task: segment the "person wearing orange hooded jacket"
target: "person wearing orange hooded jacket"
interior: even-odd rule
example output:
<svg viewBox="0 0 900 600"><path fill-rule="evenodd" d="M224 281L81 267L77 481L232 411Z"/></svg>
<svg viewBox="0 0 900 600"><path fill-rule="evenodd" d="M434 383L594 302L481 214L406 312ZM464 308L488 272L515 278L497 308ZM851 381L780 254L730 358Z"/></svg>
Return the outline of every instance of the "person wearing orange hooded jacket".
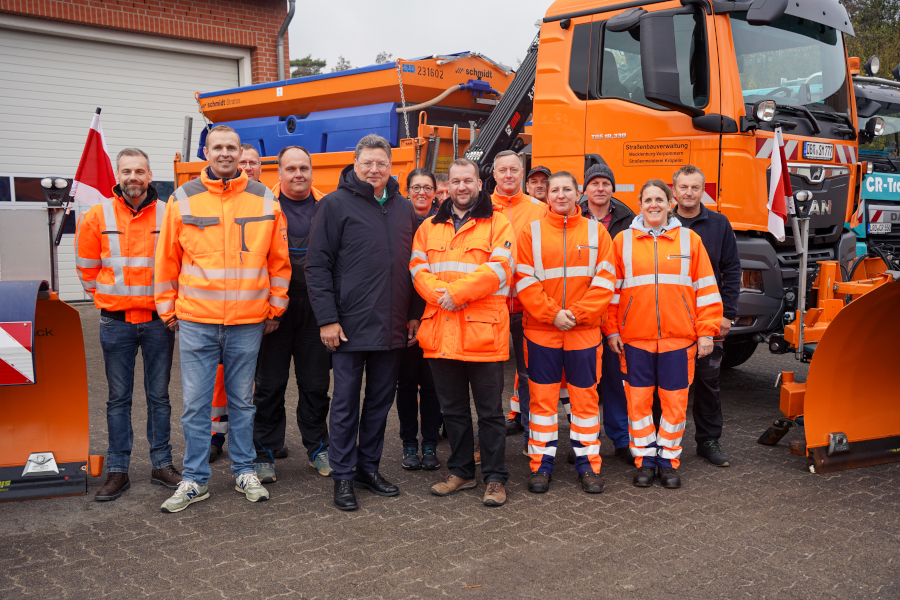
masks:
<svg viewBox="0 0 900 600"><path fill-rule="evenodd" d="M160 507L164 513L180 512L193 503L208 498L211 404L220 353L224 363L224 384L229 406L229 448L236 489L253 502L269 499L267 490L260 484L253 465L253 376L262 335L275 331L288 304L287 294L291 272L285 218L271 191L239 170L240 138L232 128L220 125L211 129L206 139L205 151L210 163L197 178L176 189L166 208L156 252L154 294L159 317L173 330L179 330L184 411L182 421L186 443L183 479L174 495Z"/></svg>
<svg viewBox="0 0 900 600"><path fill-rule="evenodd" d="M506 503L505 485L510 475L505 462L505 428L502 404L503 364L508 358L509 316L506 303L513 274L514 239L508 219L492 210L489 196L482 191L477 164L460 157L449 166L450 201L442 204L436 215L425 220L416 233L409 267L416 290L427 303L416 338L430 364L451 449L447 463L449 474L430 490L439 497L476 487L475 474L474 440L470 403L470 387L478 418L481 453L481 471L486 488L483 503L488 506L500 506Z"/></svg>
<svg viewBox="0 0 900 600"><path fill-rule="evenodd" d="M616 260L616 289L603 328L611 348L621 357L628 407L630 446L637 470L632 483L637 487L650 487L658 472L663 487L678 488L682 483L677 471L680 465L681 441L685 427L689 387L693 379L695 356L703 357L710 353L722 320L723 305L712 266L699 235L680 224L671 211L672 190L661 180L649 180L639 194L640 212L629 228L617 235L614 241ZM662 412L657 430L653 416L653 395L658 388Z"/></svg>
<svg viewBox="0 0 900 600"><path fill-rule="evenodd" d="M514 238L517 238L528 224L545 216L548 212L547 205L525 194L522 189L524 171L518 155L509 149L496 154L493 163L493 176L497 185L491 197L494 210L504 215L512 226ZM524 352L524 334L522 322L523 316L521 303L516 299L516 290L512 288L506 305L510 314L510 328L516 362L515 388L510 401L510 412L506 421L506 431L508 435L524 429L523 443L527 451L528 438L529 387Z"/></svg>
<svg viewBox="0 0 900 600"><path fill-rule="evenodd" d="M601 321L615 289L612 242L604 227L597 221L584 218L577 203L579 193L576 178L568 172L557 172L550 177L548 200L550 213L541 220L532 222L517 238L516 294L525 309L524 324L525 346L530 394L530 442L528 448L532 472L528 490L537 494L548 491L555 464L558 440L558 405L561 384L565 375L570 405L570 440L576 457L575 464L583 490L588 493L601 493L603 489L599 438L600 424L597 384L601 373Z"/></svg>

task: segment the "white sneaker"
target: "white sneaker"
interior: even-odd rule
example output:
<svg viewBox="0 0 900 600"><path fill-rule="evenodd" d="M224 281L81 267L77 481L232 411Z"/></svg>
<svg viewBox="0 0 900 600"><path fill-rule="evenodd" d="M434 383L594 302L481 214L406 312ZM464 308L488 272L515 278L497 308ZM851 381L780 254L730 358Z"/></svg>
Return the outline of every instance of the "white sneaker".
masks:
<svg viewBox="0 0 900 600"><path fill-rule="evenodd" d="M239 492L244 493L247 499L252 502L264 501L269 499L269 493L261 484L255 472L250 472L239 475L236 480L235 490Z"/></svg>
<svg viewBox="0 0 900 600"><path fill-rule="evenodd" d="M165 513L174 513L182 511L187 508L190 504L204 500L209 497L208 486L200 486L196 483L192 481L181 481L178 486L174 495L164 502L161 506L161 511Z"/></svg>

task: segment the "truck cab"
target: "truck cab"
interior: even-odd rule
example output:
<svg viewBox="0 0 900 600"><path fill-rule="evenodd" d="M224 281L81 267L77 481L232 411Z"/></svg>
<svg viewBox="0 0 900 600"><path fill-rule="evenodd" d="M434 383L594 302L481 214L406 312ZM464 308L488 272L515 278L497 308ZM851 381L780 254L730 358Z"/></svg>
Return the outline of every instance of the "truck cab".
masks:
<svg viewBox="0 0 900 600"><path fill-rule="evenodd" d="M855 256L855 235L844 226L852 207L858 174L856 109L842 33L853 34L847 13L838 0L763 1L648 0L643 4L613 0L558 0L548 11L541 28L534 102L533 161L551 168L580 172L594 162L606 162L616 175L615 197L636 208L640 186L651 177L670 181L674 171L686 164L696 164L706 175L704 206L727 216L736 233L743 271L739 313L726 342L726 366L746 361L759 342L779 333L796 309L799 259L790 230L782 243L767 232L768 180L776 126L781 126L793 190L813 191L809 261L838 260L847 265Z"/></svg>
<svg viewBox="0 0 900 600"><path fill-rule="evenodd" d="M860 185L860 198L857 216L858 225L854 229L858 239L858 254L868 253L870 245L900 247L900 82L888 80L869 82L855 82L854 87L858 111L858 125L860 133L859 159L865 162L867 168ZM874 118L877 123L869 125Z"/></svg>

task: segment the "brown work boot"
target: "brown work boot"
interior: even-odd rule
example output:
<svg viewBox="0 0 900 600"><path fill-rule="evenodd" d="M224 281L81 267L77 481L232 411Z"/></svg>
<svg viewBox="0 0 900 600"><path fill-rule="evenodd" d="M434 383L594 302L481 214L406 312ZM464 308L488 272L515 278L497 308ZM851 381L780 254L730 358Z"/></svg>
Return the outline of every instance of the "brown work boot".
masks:
<svg viewBox="0 0 900 600"><path fill-rule="evenodd" d="M431 488L431 493L438 496L446 496L454 493L460 490L475 488L477 484L475 479L464 479L451 473L446 476L438 483Z"/></svg>
<svg viewBox="0 0 900 600"><path fill-rule="evenodd" d="M103 486L95 493L95 501L109 501L114 500L120 497L122 493L130 488L130 481L127 473L117 472L113 472L107 474L107 479Z"/></svg>
<svg viewBox="0 0 900 600"><path fill-rule="evenodd" d="M602 477L599 473L587 472L579 476L580 482L581 480L582 490L586 493L602 493L604 489L604 481Z"/></svg>
<svg viewBox="0 0 900 600"><path fill-rule="evenodd" d="M489 482L483 499L483 504L487 506L501 506L505 504L507 500L505 485L499 482Z"/></svg>
<svg viewBox="0 0 900 600"><path fill-rule="evenodd" d="M151 471L151 483L164 486L171 489L177 489L182 480L182 475L175 469L173 465L167 465L167 466L157 469Z"/></svg>

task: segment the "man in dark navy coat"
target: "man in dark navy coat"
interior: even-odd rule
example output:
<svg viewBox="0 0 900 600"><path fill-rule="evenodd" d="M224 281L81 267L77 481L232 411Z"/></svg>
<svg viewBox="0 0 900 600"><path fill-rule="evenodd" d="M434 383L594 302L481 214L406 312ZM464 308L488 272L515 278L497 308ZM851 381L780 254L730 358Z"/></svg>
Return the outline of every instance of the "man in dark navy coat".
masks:
<svg viewBox="0 0 900 600"><path fill-rule="evenodd" d="M384 441L386 418L393 401L402 349L414 340L423 308L419 302L412 302L413 288L408 267L417 220L412 204L399 193L398 183L391 176L391 148L386 139L376 135L367 135L357 144L354 163L343 170L337 190L321 199L312 227L305 266L309 297L319 327L322 341L332 354L334 385L329 422L331 433L330 461L335 488L334 503L339 510L358 509L354 488L363 488L383 496L396 496L400 491L378 473ZM366 379L366 389L360 416L360 392L364 372Z"/></svg>

